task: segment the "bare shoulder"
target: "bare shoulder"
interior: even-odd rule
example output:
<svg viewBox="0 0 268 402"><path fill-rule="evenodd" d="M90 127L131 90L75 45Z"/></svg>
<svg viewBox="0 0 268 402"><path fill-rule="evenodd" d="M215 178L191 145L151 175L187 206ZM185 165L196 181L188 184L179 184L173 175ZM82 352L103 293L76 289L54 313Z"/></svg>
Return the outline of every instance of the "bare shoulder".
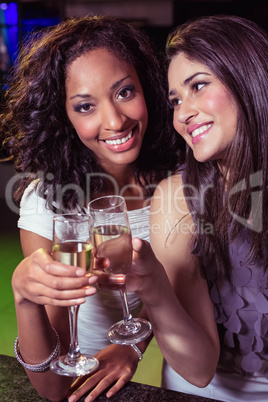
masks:
<svg viewBox="0 0 268 402"><path fill-rule="evenodd" d="M166 270L172 270L176 271L184 269L186 265L188 270L195 270L196 262L191 252L195 238L195 229L192 217L189 211L183 192L183 182L180 174L169 177L161 182L157 188L151 203L150 224L150 235L152 247L157 257L161 262L165 266Z"/></svg>
<svg viewBox="0 0 268 402"><path fill-rule="evenodd" d="M162 232L165 227L166 236L171 234L172 228L178 227L176 229L182 228L181 224L184 223L184 232L188 228L191 233L193 232L193 221L187 205L183 190L183 183L181 175L177 174L169 177L161 182L157 187L151 202L151 212L150 216L151 230L158 225L161 225ZM188 225L185 225L186 221Z"/></svg>
<svg viewBox="0 0 268 402"><path fill-rule="evenodd" d="M180 188L181 191L183 191L183 183L181 174L178 173L178 174L173 175L161 181L156 188L155 193L156 193L167 190L168 189L178 190Z"/></svg>
<svg viewBox="0 0 268 402"><path fill-rule="evenodd" d="M175 215L179 218L185 215L189 214L189 212L186 201L184 195L183 189L184 185L180 173L169 177L161 182L157 187L153 196L151 204L151 209L152 215L155 211L162 214L170 214Z"/></svg>

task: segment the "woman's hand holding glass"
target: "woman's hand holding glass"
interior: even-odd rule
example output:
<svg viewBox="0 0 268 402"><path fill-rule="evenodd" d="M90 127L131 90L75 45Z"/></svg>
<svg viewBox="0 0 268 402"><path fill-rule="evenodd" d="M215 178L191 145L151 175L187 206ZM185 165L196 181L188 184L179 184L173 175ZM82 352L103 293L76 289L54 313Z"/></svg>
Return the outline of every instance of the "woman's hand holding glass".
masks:
<svg viewBox="0 0 268 402"><path fill-rule="evenodd" d="M64 265L53 260L50 254L45 250L40 248L35 251L28 257L22 260L13 273L12 284L15 299L19 303L25 303L29 302L39 305L62 306L70 306L84 303L87 296L94 294L96 291L95 287L90 286L96 283L96 277L85 277L86 271L77 267Z"/></svg>

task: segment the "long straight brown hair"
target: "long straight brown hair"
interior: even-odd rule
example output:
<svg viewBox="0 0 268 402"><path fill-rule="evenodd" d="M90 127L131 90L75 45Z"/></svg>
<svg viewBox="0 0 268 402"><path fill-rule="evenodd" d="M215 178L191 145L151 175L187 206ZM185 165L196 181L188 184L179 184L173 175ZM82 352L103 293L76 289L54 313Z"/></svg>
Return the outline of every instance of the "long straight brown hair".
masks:
<svg viewBox="0 0 268 402"><path fill-rule="evenodd" d="M167 40L166 50L168 64L178 53L183 52L188 58L206 65L223 84L235 100L238 111L237 131L232 142L226 151L224 165L228 174L228 181L221 173L215 160L202 163L196 161L190 148L186 146L185 182L198 190L199 197L193 198L190 186L185 187L185 195L196 225L196 253L200 254L203 265L211 264L216 259L218 268L221 273L228 274L230 268L228 248L231 241L248 226L252 246L248 256L248 262L254 262L264 257L266 269L268 264L268 259L265 248L268 238L268 200L267 193L268 179L267 175L268 153L268 36L261 28L251 21L236 16L218 15L220 16L202 17L184 24L171 32ZM208 223L213 230L208 230Z"/></svg>

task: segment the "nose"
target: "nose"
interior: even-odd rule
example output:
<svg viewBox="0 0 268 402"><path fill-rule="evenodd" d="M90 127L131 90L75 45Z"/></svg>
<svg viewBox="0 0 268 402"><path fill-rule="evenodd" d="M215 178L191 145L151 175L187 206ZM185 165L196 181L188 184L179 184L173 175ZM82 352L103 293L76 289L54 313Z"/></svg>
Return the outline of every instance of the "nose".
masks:
<svg viewBox="0 0 268 402"><path fill-rule="evenodd" d="M103 127L105 130L114 131L121 131L127 118L122 111L119 105L115 104L112 102L107 102L104 106L103 104L102 113L102 123Z"/></svg>
<svg viewBox="0 0 268 402"><path fill-rule="evenodd" d="M176 117L179 123L185 124L189 123L192 119L194 117L198 114L197 108L196 108L192 102L192 101L187 98L185 98L181 103L177 112L174 113L176 113Z"/></svg>

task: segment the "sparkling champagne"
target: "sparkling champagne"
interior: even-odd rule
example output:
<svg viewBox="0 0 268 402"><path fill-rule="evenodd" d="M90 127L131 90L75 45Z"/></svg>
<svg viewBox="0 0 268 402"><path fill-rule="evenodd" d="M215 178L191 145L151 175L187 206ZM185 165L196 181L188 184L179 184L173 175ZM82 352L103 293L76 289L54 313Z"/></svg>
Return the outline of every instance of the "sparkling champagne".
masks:
<svg viewBox="0 0 268 402"><path fill-rule="evenodd" d="M93 248L92 244L80 242L70 241L60 243L53 246L53 256L54 260L65 264L74 266L81 267L87 271L92 273L93 263Z"/></svg>
<svg viewBox="0 0 268 402"><path fill-rule="evenodd" d="M100 269L98 268L94 269L94 274L98 275L99 277L98 283L101 288L117 289L125 284L124 276L127 275L131 266L132 252L131 234L128 227L120 225L104 225L95 227L93 231L94 245L96 249L97 257L101 257L108 258L110 263L110 267Z"/></svg>

